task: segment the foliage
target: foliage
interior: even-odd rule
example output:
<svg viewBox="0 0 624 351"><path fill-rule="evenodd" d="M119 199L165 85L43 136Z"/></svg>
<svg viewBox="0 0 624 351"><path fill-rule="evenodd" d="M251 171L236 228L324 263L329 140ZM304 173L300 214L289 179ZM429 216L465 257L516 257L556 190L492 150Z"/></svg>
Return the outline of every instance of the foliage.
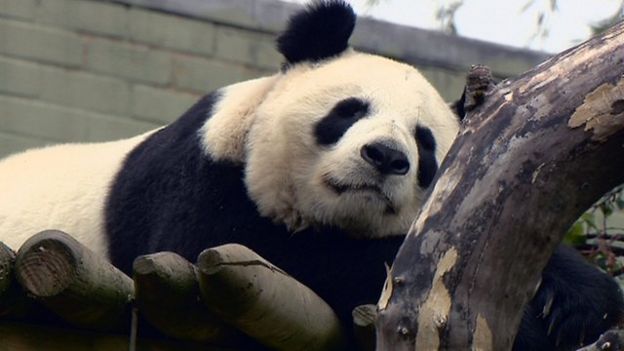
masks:
<svg viewBox="0 0 624 351"><path fill-rule="evenodd" d="M464 0L454 0L444 4L440 4L436 12L436 18L440 24L440 30L448 34L457 35L458 33L457 28L455 24L455 17L456 13L464 3Z"/></svg>
<svg viewBox="0 0 624 351"><path fill-rule="evenodd" d="M519 12L525 12L534 6L540 6L541 10L537 12L535 22L535 29L529 40L529 43L534 40L547 38L550 34L550 29L551 25L549 19L553 14L559 10L558 4L560 0L528 0ZM456 26L456 15L458 10L467 2L473 0L437 0L437 7L435 17L439 24L439 29L447 34L458 35L460 30ZM590 27L594 35L599 34L616 23L624 19L624 0L613 0L620 1L619 7L611 16L590 25ZM393 1L391 0L366 0L366 4L370 7L376 6L383 1Z"/></svg>
<svg viewBox="0 0 624 351"><path fill-rule="evenodd" d="M535 5L542 3L542 10L537 12L536 19L536 28L534 33L531 38L531 40L548 37L550 24L547 19L554 13L558 11L558 4L560 0L528 0L521 10L523 12ZM624 0L619 0L620 4L617 10L610 16L596 23L590 25L594 36L599 34L624 18Z"/></svg>
<svg viewBox="0 0 624 351"><path fill-rule="evenodd" d="M596 203L577 220L572 226L563 241L578 248L591 260L606 271L613 275L619 275L624 272L624 260L618 257L624 256L624 224L618 225L613 225L613 220L618 214L621 216L624 209L624 185L620 185L608 193Z"/></svg>
<svg viewBox="0 0 624 351"><path fill-rule="evenodd" d="M550 24L548 20L552 14L558 11L558 4L560 0L528 0L525 4L519 11L524 12L534 6L541 6L542 10L538 11L536 15L536 25L535 30L530 40L532 41L539 38L543 39L549 36L549 32ZM458 35L458 30L455 18L457 12L464 3L472 0L438 0L438 7L436 11L436 18L439 23L440 30L449 34ZM620 20L624 19L624 0L620 0L620 6L613 15L598 22L591 25L590 26L594 35L599 34ZM367 5L372 6L379 4L382 0L367 0Z"/></svg>
<svg viewBox="0 0 624 351"><path fill-rule="evenodd" d="M616 23L624 19L624 1L622 1L618 9L612 16L590 26L594 35L597 35L603 32L612 26Z"/></svg>
<svg viewBox="0 0 624 351"><path fill-rule="evenodd" d="M558 10L557 4L558 0L528 0L522 8L520 12L524 12L533 6L539 3L547 1L547 6L542 6L542 10L537 12L536 19L536 28L534 32L529 41L533 41L536 39L544 39L548 37L550 33L549 29L550 27L548 20L552 14Z"/></svg>

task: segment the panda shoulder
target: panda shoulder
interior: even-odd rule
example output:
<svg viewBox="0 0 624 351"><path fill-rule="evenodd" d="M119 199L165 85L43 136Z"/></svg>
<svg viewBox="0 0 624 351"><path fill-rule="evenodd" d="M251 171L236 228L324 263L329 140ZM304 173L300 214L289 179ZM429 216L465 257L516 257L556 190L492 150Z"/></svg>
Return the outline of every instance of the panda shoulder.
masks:
<svg viewBox="0 0 624 351"><path fill-rule="evenodd" d="M254 120L257 107L263 100L275 83L277 76L269 76L239 83L228 86L219 90L219 97L213 106L211 115L199 131L202 148L214 161L228 161L238 163L243 163L245 158L245 142L247 134Z"/></svg>

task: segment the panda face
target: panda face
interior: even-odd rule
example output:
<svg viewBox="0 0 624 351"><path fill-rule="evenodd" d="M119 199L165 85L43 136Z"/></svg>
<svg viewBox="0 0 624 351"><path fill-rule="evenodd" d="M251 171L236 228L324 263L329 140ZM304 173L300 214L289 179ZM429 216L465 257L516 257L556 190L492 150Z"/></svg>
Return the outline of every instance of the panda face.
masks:
<svg viewBox="0 0 624 351"><path fill-rule="evenodd" d="M246 139L245 164L245 179L250 196L256 203L261 214L297 230L313 225L331 225L346 229L355 235L368 237L405 234L422 203L424 193L458 130L458 122L434 88L412 67L378 56L348 51L337 57L320 63L300 64L281 73L258 107Z"/></svg>
<svg viewBox="0 0 624 351"><path fill-rule="evenodd" d="M345 229L356 236L372 237L406 233L420 206L424 194L458 130L458 121L432 86L412 67L378 56L356 52L348 48L348 41L355 24L355 14L344 0L318 0L312 2L304 11L292 17L286 30L277 40L278 49L285 57L285 69L273 76L231 86L223 89L209 119L200 130L201 145L212 160L244 164L246 190L261 214L296 231L310 226L328 225Z"/></svg>

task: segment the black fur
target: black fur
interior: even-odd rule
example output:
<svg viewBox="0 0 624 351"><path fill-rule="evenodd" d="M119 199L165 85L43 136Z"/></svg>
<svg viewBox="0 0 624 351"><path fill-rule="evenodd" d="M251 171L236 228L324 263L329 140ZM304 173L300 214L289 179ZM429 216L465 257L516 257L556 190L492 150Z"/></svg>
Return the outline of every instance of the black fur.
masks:
<svg viewBox="0 0 624 351"><path fill-rule="evenodd" d="M402 236L376 240L359 240L350 238L337 228L310 229L294 234L288 232L284 226L273 224L269 219L259 217L254 203L248 198L244 183L242 165L214 162L203 153L196 133L211 113L211 109L218 96L214 94L205 97L174 123L151 136L131 152L113 184L106 208L110 258L114 264L126 273L131 273L132 261L136 256L161 251L174 251L193 262L203 248L234 242L246 245L314 290L336 310L347 331L351 330L351 309L357 305L376 302L386 276L384 263L391 263L402 241ZM559 334L571 340L582 330L589 342L620 317L623 304L618 287L610 278L587 264L570 250L560 247L544 271L542 286L526 311L521 330L516 342L516 350L535 350L541 345L551 345ZM544 318L538 316L549 296L555 297L549 314ZM552 335L546 335L547 326L552 320L556 321Z"/></svg>
<svg viewBox="0 0 624 351"><path fill-rule="evenodd" d="M466 96L466 89L464 89L461 96L460 96L459 100L458 100L451 104L451 109L453 110L460 121L463 121L466 114L465 106Z"/></svg>
<svg viewBox="0 0 624 351"><path fill-rule="evenodd" d="M343 52L348 46L348 40L352 33L355 25L356 17L352 9L344 0L319 0L310 4L305 11L300 12L292 17L286 30L277 40L278 51L287 59L288 64L295 64L303 61L316 62L335 56Z"/></svg>
<svg viewBox="0 0 624 351"><path fill-rule="evenodd" d="M331 145L337 142L350 127L356 122L367 115L369 110L369 103L357 98L348 98L337 103L326 116L321 119L315 126L314 133L317 143L324 146Z"/></svg>
<svg viewBox="0 0 624 351"><path fill-rule="evenodd" d="M438 167L435 155L436 147L436 143L434 138L430 129L422 126L417 126L415 136L418 147L419 158L418 171L418 182L420 187L427 188L431 183L437 171Z"/></svg>
<svg viewBox="0 0 624 351"><path fill-rule="evenodd" d="M525 310L522 323L516 343L515 350L533 350L537 351L558 350L576 350L581 346L596 341L602 332L622 321L624 306L622 294L616 282L593 266L589 265L580 254L570 247L560 245L554 253L542 275L541 286L530 304ZM543 307L552 304L550 309Z"/></svg>
<svg viewBox="0 0 624 351"><path fill-rule="evenodd" d="M113 265L130 274L133 260L138 255L161 251L175 251L192 262L203 249L227 243L239 243L249 247L311 288L331 305L350 329L351 309L359 304L376 303L386 275L384 264L392 261L403 238L397 237L380 240L355 240L336 228L309 229L295 234L288 232L284 226L273 224L270 219L259 217L255 204L248 198L243 179L242 166L223 163L216 163L202 153L196 132L209 115L217 96L212 95L203 99L178 120L150 137L130 153L111 190L106 209L109 254Z"/></svg>

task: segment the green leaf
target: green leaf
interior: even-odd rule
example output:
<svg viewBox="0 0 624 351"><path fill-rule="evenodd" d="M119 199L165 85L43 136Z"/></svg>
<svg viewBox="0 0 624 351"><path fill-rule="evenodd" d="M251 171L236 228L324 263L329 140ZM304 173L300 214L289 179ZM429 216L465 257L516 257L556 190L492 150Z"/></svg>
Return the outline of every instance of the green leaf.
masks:
<svg viewBox="0 0 624 351"><path fill-rule="evenodd" d="M588 226L588 228L594 229L598 229L595 223L595 219L593 214L588 212L586 212L581 216L580 220Z"/></svg>
<svg viewBox="0 0 624 351"><path fill-rule="evenodd" d="M581 245L585 243L586 239L583 222L577 220L568 231L564 237L563 242L567 244L572 246Z"/></svg>
<svg viewBox="0 0 624 351"><path fill-rule="evenodd" d="M600 207L605 217L609 217L613 212L613 209L610 203L602 203Z"/></svg>

